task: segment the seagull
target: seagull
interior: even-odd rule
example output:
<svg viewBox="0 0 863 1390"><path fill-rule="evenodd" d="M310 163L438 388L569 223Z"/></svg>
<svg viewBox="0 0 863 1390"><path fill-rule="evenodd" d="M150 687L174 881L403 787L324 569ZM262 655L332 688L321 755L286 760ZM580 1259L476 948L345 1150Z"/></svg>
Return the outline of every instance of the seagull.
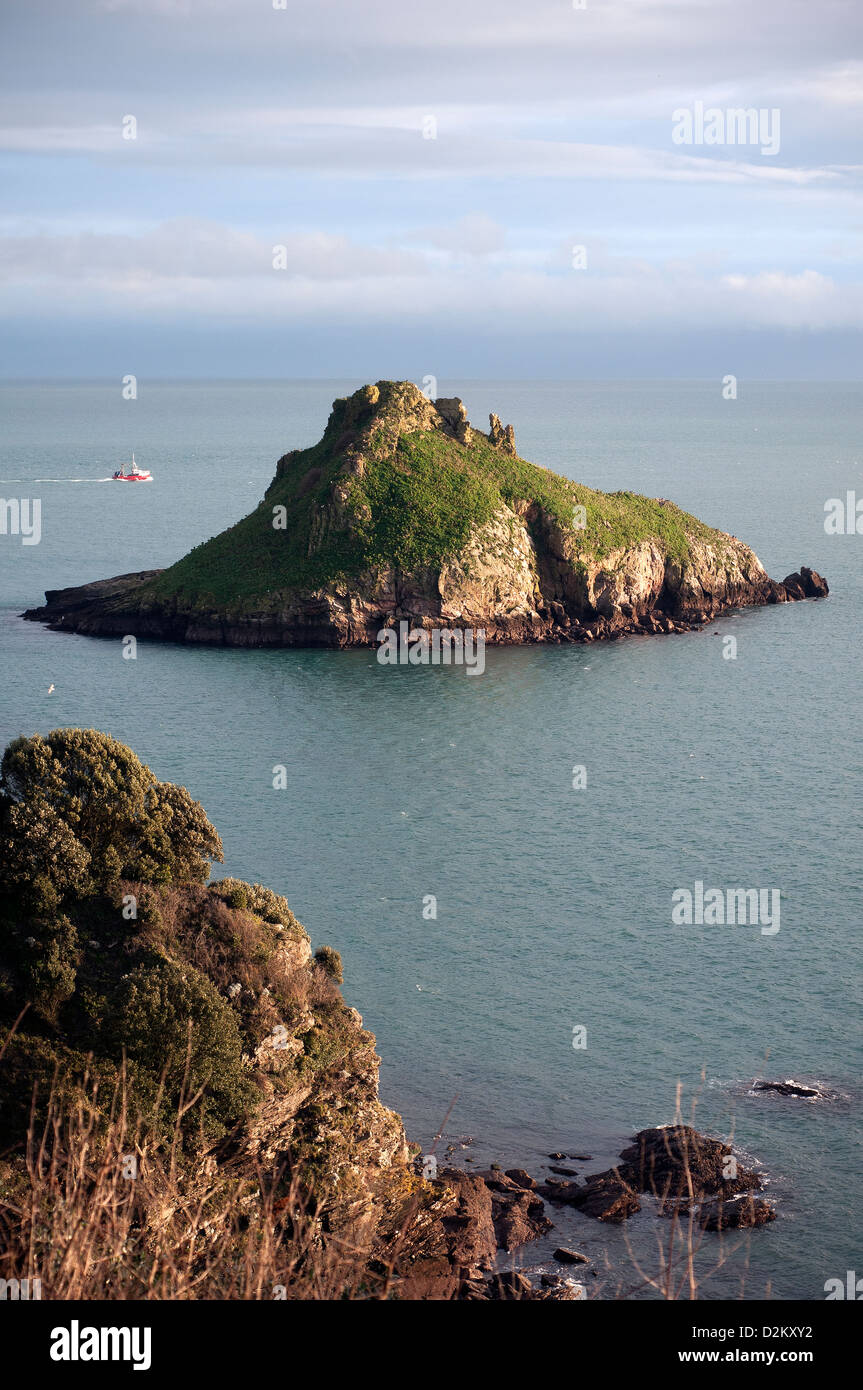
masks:
<svg viewBox="0 0 863 1390"><path fill-rule="evenodd" d="M53 682L49 687L47 692L49 695L54 692L55 688L55 686Z"/></svg>

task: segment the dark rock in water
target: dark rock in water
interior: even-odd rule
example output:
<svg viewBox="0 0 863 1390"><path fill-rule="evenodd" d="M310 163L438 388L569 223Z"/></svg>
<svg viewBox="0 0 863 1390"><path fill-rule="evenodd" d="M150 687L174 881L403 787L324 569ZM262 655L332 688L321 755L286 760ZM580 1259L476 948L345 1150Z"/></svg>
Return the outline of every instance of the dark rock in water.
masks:
<svg viewBox="0 0 863 1390"><path fill-rule="evenodd" d="M577 1171L568 1167L551 1165L549 1170L554 1174L565 1177L573 1177L577 1176Z"/></svg>
<svg viewBox="0 0 863 1390"><path fill-rule="evenodd" d="M687 1198L691 1193L728 1196L760 1188L761 1180L757 1172L740 1169L733 1158L731 1146L721 1141L704 1136L688 1125L673 1125L645 1130L637 1133L633 1144L621 1152L618 1173L636 1189L663 1198Z"/></svg>
<svg viewBox="0 0 863 1390"><path fill-rule="evenodd" d="M557 1161L561 1161L566 1158L566 1154L560 1152L549 1153L548 1157L552 1160Z"/></svg>
<svg viewBox="0 0 863 1390"><path fill-rule="evenodd" d="M588 1177L583 1185L570 1184L565 1191L548 1189L548 1199L572 1205L601 1221L619 1223L640 1210L639 1192L659 1198L661 1212L667 1216L703 1202L698 1212L703 1212L705 1229L721 1229L734 1225L759 1225L774 1218L775 1214L765 1201L751 1199L746 1203L733 1203L731 1199L758 1191L762 1181L759 1173L739 1167L728 1144L701 1134L688 1125L675 1125L639 1131L632 1144L622 1151L617 1167Z"/></svg>
<svg viewBox="0 0 863 1390"><path fill-rule="evenodd" d="M509 1252L546 1234L552 1227L552 1222L544 1215L544 1202L532 1193L524 1192L515 1198L493 1197L493 1218L498 1247Z"/></svg>
<svg viewBox="0 0 863 1390"><path fill-rule="evenodd" d="M568 1264L584 1264L589 1263L589 1258L581 1253L572 1251L566 1248L558 1247L553 1251L553 1257L561 1263Z"/></svg>
<svg viewBox="0 0 863 1390"><path fill-rule="evenodd" d="M515 1195L524 1189L500 1169L476 1169L476 1175L484 1181L489 1190L495 1193L507 1193Z"/></svg>
<svg viewBox="0 0 863 1390"><path fill-rule="evenodd" d="M516 1168L512 1168L505 1171L505 1176L521 1188L531 1190L535 1190L537 1186L536 1180L529 1175L524 1169Z"/></svg>
<svg viewBox="0 0 863 1390"><path fill-rule="evenodd" d="M642 1209L634 1188L611 1170L605 1173L590 1177L584 1186L577 1187L572 1185L566 1197L567 1203L575 1206L585 1214L607 1223L618 1224Z"/></svg>
<svg viewBox="0 0 863 1390"><path fill-rule="evenodd" d="M571 1301L580 1299L585 1295L581 1286L555 1276L541 1275L542 1289L535 1289L528 1277L517 1271L508 1271L494 1275L485 1285L485 1294L471 1294L470 1297L483 1297L491 1301Z"/></svg>
<svg viewBox="0 0 863 1390"><path fill-rule="evenodd" d="M785 1096L805 1098L819 1098L822 1094L818 1089L806 1086L791 1080L783 1082L776 1082L758 1081L753 1084L753 1091L773 1091Z"/></svg>
<svg viewBox="0 0 863 1390"><path fill-rule="evenodd" d="M748 1194L744 1194L728 1198L718 1197L702 1204L696 1213L696 1220L703 1229L714 1231L729 1229L739 1229L763 1225L776 1219L776 1214L773 1208L764 1198Z"/></svg>
<svg viewBox="0 0 863 1390"><path fill-rule="evenodd" d="M544 1292L534 1293L533 1297L534 1301L574 1301L581 1300L584 1296L583 1287L562 1279L558 1284L545 1288Z"/></svg>
<svg viewBox="0 0 863 1390"><path fill-rule="evenodd" d="M498 1248L509 1252L528 1242L535 1240L552 1228L552 1224L545 1215L543 1199L531 1188L526 1188L509 1175L498 1172L481 1172L474 1175L483 1180L491 1195L492 1219ZM523 1174L530 1181L529 1175Z"/></svg>
<svg viewBox="0 0 863 1390"><path fill-rule="evenodd" d="M567 1194L575 1190L578 1186L577 1182L554 1178L549 1178L544 1182L537 1184L535 1191L546 1200L559 1201L568 1201Z"/></svg>
<svg viewBox="0 0 863 1390"><path fill-rule="evenodd" d="M806 599L806 594L800 574L795 573L786 577L783 584L788 600L793 601L800 601Z"/></svg>
<svg viewBox="0 0 863 1390"><path fill-rule="evenodd" d="M592 1161L592 1155L571 1153L566 1155L567 1158L577 1161Z"/></svg>
<svg viewBox="0 0 863 1390"><path fill-rule="evenodd" d="M786 577L782 584L789 599L793 601L797 601L807 598L813 598L826 597L829 593L829 588L827 583L820 574L807 567L801 567L800 572L795 572Z"/></svg>

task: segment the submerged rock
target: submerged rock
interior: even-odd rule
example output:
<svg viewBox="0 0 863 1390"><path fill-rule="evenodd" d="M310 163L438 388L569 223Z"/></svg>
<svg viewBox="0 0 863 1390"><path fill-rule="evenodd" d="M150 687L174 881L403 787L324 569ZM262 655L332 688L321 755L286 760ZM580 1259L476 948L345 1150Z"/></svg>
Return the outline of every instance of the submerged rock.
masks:
<svg viewBox="0 0 863 1390"><path fill-rule="evenodd" d="M805 1086L790 1079L783 1082L756 1081L753 1085L753 1091L772 1091L784 1096L796 1097L809 1099L821 1098L822 1092L816 1088Z"/></svg>
<svg viewBox="0 0 863 1390"><path fill-rule="evenodd" d="M718 1231L729 1229L739 1229L758 1226L776 1220L776 1214L773 1208L764 1198L747 1193L728 1198L717 1197L695 1209L695 1216L698 1223L704 1230Z"/></svg>

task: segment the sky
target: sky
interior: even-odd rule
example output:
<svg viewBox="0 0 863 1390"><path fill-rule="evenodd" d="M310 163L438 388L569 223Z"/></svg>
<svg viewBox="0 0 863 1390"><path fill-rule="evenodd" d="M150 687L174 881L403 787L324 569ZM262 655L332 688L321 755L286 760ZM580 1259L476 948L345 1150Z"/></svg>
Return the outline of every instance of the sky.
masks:
<svg viewBox="0 0 863 1390"><path fill-rule="evenodd" d="M767 379L860 379L863 356L863 0L335 0L0 0L0 377L243 377L640 378L737 376ZM728 115L752 110L756 128Z"/></svg>

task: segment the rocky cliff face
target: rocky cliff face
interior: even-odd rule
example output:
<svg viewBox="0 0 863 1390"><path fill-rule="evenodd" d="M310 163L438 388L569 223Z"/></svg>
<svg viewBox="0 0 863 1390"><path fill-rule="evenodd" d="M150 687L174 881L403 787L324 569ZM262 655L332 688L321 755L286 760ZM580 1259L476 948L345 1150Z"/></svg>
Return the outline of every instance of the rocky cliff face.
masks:
<svg viewBox="0 0 863 1390"><path fill-rule="evenodd" d="M408 1146L401 1118L379 1099L376 1043L356 1009L349 1007L284 899L261 886L228 879L214 885L163 886L119 879L107 894L91 894L70 909L69 975L54 1008L43 999L15 1021L27 999L29 965L46 951L31 922L0 916L0 1200L10 1212L52 1206L61 1225L89 1223L88 1208L103 1199L98 1176L139 1155L134 1188L120 1181L114 1204L134 1203L131 1225L118 1242L114 1228L88 1229L91 1297L142 1296L147 1269L164 1261L166 1247L184 1249L195 1271L249 1259L249 1232L272 1243L271 1268L288 1268L289 1297L390 1296L406 1298L510 1297L493 1272L499 1251L510 1252L551 1229L541 1198L499 1174L423 1168L418 1145ZM32 1103L37 1135L50 1132L48 1171L74 1161L82 1143L68 1115L85 1115L88 1162L58 1194L44 1178L44 1164L25 1158ZM64 1297L63 1246L52 1239L46 1213L23 1245L32 1244L48 1297ZM0 1226L0 1256L16 1268L25 1255L15 1249L15 1234ZM110 1278L118 1244L128 1267L128 1283ZM200 1277L185 1296L220 1296ZM273 1298L272 1285L250 1293L246 1282L238 1296ZM136 901L138 919L125 921L123 905ZM121 1136L116 1133L119 1110L128 1116ZM572 1297L568 1286L542 1297ZM527 1284L518 1297L539 1296Z"/></svg>
<svg viewBox="0 0 863 1390"><path fill-rule="evenodd" d="M513 431L492 414L487 435L471 426L458 398L430 401L410 383L381 382L336 402L320 444L281 457L273 482L257 511L165 571L147 571L46 594L46 604L24 615L67 631L243 646L372 645L380 629L405 620L413 627L483 628L488 642L587 641L633 633L678 631L704 623L726 609L826 596L827 582L806 567L779 583L769 578L755 554L737 538L702 524L667 500L596 492L518 458Z"/></svg>
<svg viewBox="0 0 863 1390"><path fill-rule="evenodd" d="M273 1298L367 1297L497 1299L582 1297L584 1287L545 1273L538 1288L504 1259L547 1236L562 1206L614 1225L640 1210L643 1193L665 1214L689 1214L708 1231L766 1223L776 1214L759 1193L760 1174L730 1165L731 1148L681 1125L640 1132L614 1168L579 1181L574 1168L553 1166L542 1184L521 1168L460 1171L407 1144L401 1118L380 1101L375 1038L340 994L341 960L331 947L316 951L285 899L266 887L228 878L207 886L211 859L223 856L219 835L185 789L161 782L124 745L97 731L61 729L12 742L0 762L0 1265L14 1278L41 1278L48 1298ZM565 1249L554 1254L562 1263L588 1260Z"/></svg>
<svg viewBox="0 0 863 1390"><path fill-rule="evenodd" d="M46 1297L141 1296L159 1271L160 1296L192 1296L207 1271L228 1296L269 1296L262 1282L284 1268L294 1297L341 1296L352 1290L386 1294L391 1283L423 1277L449 1296L465 1271L490 1269L498 1244L507 1250L547 1228L540 1202L517 1191L492 1197L480 1177L418 1169L399 1116L380 1102L375 1038L340 994L341 960L329 946L316 951L283 897L264 887L229 878L207 887L211 861L223 854L218 833L185 789L159 782L130 749L96 730L57 730L12 742L0 761L0 1265L14 1273L23 1262L45 1279Z"/></svg>

